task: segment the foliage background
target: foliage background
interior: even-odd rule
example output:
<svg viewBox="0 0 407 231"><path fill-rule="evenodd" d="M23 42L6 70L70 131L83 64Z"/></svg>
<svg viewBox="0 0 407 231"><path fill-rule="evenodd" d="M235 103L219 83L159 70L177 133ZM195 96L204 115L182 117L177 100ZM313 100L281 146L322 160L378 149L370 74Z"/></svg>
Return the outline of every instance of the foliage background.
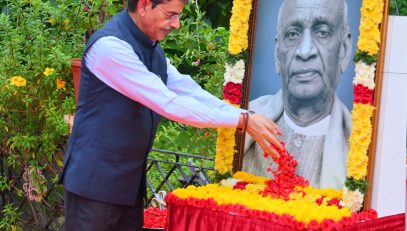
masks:
<svg viewBox="0 0 407 231"><path fill-rule="evenodd" d="M62 198L48 192L52 190L62 192L62 187L54 185L62 166L63 155L69 135L69 126L64 120L64 115L74 114L75 110L74 94L69 59L81 56L86 41L93 32L98 29L112 16L123 8L124 0L96 0L92 1L64 0L0 0L0 151L0 230L16 230L27 229L27 223L46 224L52 216L63 216ZM168 56L182 73L189 74L204 88L220 97L223 81L223 70L226 59L228 31L226 27L230 16L231 1L202 0L186 6L181 22L181 29L170 34L162 44ZM154 147L168 150L213 156L215 152L216 131L207 129L200 130L166 120L162 120ZM17 86L13 81L13 76L25 81ZM163 154L154 153L153 157L160 159L169 158ZM58 214L46 214L47 209L54 209ZM200 165L211 166L211 162L203 161ZM63 81L64 86L59 88L56 81ZM152 172L152 178L159 178L157 172ZM44 215L36 217L30 216L35 213ZM205 14L208 9L211 13Z"/></svg>
<svg viewBox="0 0 407 231"><path fill-rule="evenodd" d="M407 16L407 0L390 0L390 15L396 15L403 16Z"/></svg>

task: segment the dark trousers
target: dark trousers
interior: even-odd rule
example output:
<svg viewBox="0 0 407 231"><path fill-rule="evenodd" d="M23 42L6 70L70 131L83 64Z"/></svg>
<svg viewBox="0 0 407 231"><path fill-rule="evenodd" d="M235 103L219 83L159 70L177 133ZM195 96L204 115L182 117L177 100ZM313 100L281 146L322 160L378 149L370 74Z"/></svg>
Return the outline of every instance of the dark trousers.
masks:
<svg viewBox="0 0 407 231"><path fill-rule="evenodd" d="M143 198L139 196L135 205L133 206L124 206L101 202L85 198L65 190L65 231L138 231L142 230L143 222Z"/></svg>

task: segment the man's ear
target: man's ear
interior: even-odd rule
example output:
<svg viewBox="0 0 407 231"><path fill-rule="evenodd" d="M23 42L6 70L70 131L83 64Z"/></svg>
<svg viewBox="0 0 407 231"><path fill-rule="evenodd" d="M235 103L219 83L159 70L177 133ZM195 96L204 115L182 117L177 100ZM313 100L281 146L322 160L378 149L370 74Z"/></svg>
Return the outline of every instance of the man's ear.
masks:
<svg viewBox="0 0 407 231"><path fill-rule="evenodd" d="M278 75L280 75L281 71L280 73L280 61L278 55L277 56L278 51L278 47L277 36L275 39L275 53L274 51L275 57L275 68Z"/></svg>
<svg viewBox="0 0 407 231"><path fill-rule="evenodd" d="M137 12L142 16L144 16L146 13L147 8L150 3L150 0L139 0L137 3Z"/></svg>
<svg viewBox="0 0 407 231"><path fill-rule="evenodd" d="M339 54L340 61L341 73L344 73L346 70L350 60L352 51L352 36L350 31L348 31L346 35L346 37L344 37L340 48L340 56Z"/></svg>

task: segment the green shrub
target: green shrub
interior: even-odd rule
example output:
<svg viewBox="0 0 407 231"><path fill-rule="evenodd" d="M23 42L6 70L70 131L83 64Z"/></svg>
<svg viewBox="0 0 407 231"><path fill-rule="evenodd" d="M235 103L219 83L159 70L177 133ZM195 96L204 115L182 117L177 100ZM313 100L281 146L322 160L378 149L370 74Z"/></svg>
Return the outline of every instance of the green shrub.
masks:
<svg viewBox="0 0 407 231"><path fill-rule="evenodd" d="M199 6L196 2L193 4L187 5L184 10L186 17L182 18L181 29L171 32L161 43L167 55L178 69L181 73L188 74L205 89L220 98L223 88L223 77L224 67L227 56L227 45L229 33L225 28L219 27L214 29L204 20L205 14L200 10ZM173 122L168 121L164 119L161 123L158 130L154 147L164 149L195 154L199 154L209 156L214 156L215 152L217 132L213 129L199 129Z"/></svg>
<svg viewBox="0 0 407 231"><path fill-rule="evenodd" d="M390 3L390 15L394 15L407 16L407 0L391 0Z"/></svg>
<svg viewBox="0 0 407 231"><path fill-rule="evenodd" d="M0 230L19 230L30 219L43 225L47 222L46 208L59 208L54 204L61 204L61 198L49 193L51 189L62 192L62 187L52 188L61 170L63 155L69 134L69 126L64 120L64 115L75 114L75 104L70 65L70 58L81 57L84 46L88 37L113 15L123 8L123 0L102 0L88 1L66 0L45 1L39 0L0 0L0 182ZM182 73L190 74L200 85L220 97L223 81L223 70L226 57L228 31L223 28L213 29L196 4L186 6L182 21L183 27L170 35L162 42L167 54ZM214 155L216 136L216 131L209 129L197 129L165 120L159 127L155 147L174 151L208 155ZM32 208L39 213L44 220L38 220L29 214ZM167 158L159 153L157 158ZM152 173L153 178L159 178L156 173ZM208 166L207 162L197 163Z"/></svg>
<svg viewBox="0 0 407 231"><path fill-rule="evenodd" d="M42 201L50 188L50 183L46 179L55 179L61 168L62 164L63 152L69 132L69 126L64 120L64 114L73 114L75 109L72 86L70 67L70 58L80 56L84 45L84 29L76 26L78 21L82 20L85 16L80 1L61 1L53 5L49 1L31 0L24 1L18 0L13 0L2 6L4 11L0 15L0 82L0 129L1 175L0 186L3 206L0 225L0 229L8 230L12 229L18 219L18 213L13 207L12 202L17 208L26 196L29 203L38 203Z"/></svg>

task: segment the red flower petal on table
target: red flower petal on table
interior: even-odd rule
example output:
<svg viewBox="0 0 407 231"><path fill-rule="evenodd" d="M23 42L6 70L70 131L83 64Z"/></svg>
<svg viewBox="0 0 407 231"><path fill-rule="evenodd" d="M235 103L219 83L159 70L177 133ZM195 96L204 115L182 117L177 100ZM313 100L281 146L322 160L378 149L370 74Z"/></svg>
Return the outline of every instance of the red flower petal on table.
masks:
<svg viewBox="0 0 407 231"><path fill-rule="evenodd" d="M248 182L246 182L240 181L236 183L233 187L233 189L236 189L245 190L247 185L250 183Z"/></svg>
<svg viewBox="0 0 407 231"><path fill-rule="evenodd" d="M336 199L338 198L333 198L327 202L327 205L330 206L334 205L338 207L340 210L342 207L340 204L340 200Z"/></svg>
<svg viewBox="0 0 407 231"><path fill-rule="evenodd" d="M334 221L331 219L326 219L322 221L321 226L322 231L331 231L336 229L336 225L335 221Z"/></svg>
<svg viewBox="0 0 407 231"><path fill-rule="evenodd" d="M316 199L316 201L315 202L319 205L321 205L323 201L324 197L323 195L321 198Z"/></svg>
<svg viewBox="0 0 407 231"><path fill-rule="evenodd" d="M280 158L274 160L278 165L278 169L273 172L271 166L266 169L274 175L274 179L266 182L266 188L262 192L262 196L271 195L272 197L281 198L287 200L289 199L289 194L293 192L296 186L307 186L309 185L308 181L304 180L303 178L299 176L295 173L298 162L285 150L279 150ZM284 148L284 144L282 141L281 143ZM266 154L263 156L267 156Z"/></svg>
<svg viewBox="0 0 407 231"><path fill-rule="evenodd" d="M315 220L311 220L308 224L308 229L313 230L318 230L320 228L319 223Z"/></svg>

